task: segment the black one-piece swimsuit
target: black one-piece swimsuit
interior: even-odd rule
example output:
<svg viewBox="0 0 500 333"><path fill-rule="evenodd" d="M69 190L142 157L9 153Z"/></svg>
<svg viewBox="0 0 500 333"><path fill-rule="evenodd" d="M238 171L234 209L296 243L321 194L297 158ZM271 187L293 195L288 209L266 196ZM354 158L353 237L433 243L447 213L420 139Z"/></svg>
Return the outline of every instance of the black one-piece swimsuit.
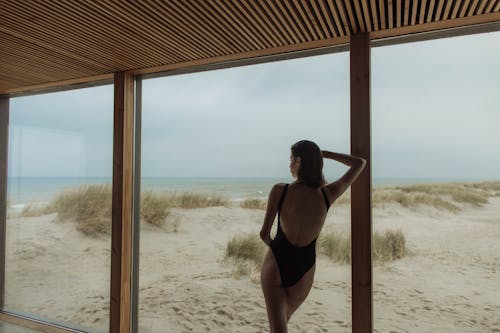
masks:
<svg viewBox="0 0 500 333"><path fill-rule="evenodd" d="M315 248L317 236L312 242L305 246L296 246L289 242L281 228L280 221L280 213L287 190L288 185L287 183L280 199L278 207L278 226L276 236L271 242L270 247L276 259L279 268L282 284L285 287L290 287L297 283L315 263L316 257L316 250ZM327 209L328 210L330 206L323 187L321 189Z"/></svg>

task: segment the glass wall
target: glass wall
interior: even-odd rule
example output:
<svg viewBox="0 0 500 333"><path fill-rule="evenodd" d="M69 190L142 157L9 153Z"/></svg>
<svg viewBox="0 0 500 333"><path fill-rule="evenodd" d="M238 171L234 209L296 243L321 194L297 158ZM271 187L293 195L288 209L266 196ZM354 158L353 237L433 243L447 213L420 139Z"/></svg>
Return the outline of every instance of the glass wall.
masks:
<svg viewBox="0 0 500 333"><path fill-rule="evenodd" d="M10 112L8 166L8 213L6 231L6 255L5 310L26 314L30 316L92 331L107 332L109 324L110 250L113 112L113 87L109 85L91 88L10 99Z"/></svg>
<svg viewBox="0 0 500 333"><path fill-rule="evenodd" d="M164 331L181 332L265 332L268 328L266 309L260 285L260 265L265 247L258 237L263 221L268 194L274 183L292 181L289 171L290 145L301 139L313 140L323 149L349 153L349 61L348 52L286 61L152 79L143 81L140 271L139 288L139 333ZM289 322L290 331L304 332L323 331L350 332L351 323L349 246L350 242L350 206L343 197L330 211L318 245L318 258L314 285L307 300ZM337 162L325 161L325 175L328 181L336 180L346 169Z"/></svg>
<svg viewBox="0 0 500 333"><path fill-rule="evenodd" d="M500 142L500 93L500 32L383 47L372 49L373 121L373 169L375 189L373 194L374 266L374 326L376 332L500 332L500 156L499 152Z"/></svg>

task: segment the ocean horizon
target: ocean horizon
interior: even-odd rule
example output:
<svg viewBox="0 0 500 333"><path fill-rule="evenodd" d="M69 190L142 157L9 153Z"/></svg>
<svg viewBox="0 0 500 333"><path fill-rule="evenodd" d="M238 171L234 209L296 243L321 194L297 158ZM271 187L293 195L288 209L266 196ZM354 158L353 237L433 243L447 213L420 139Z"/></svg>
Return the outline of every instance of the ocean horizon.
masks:
<svg viewBox="0 0 500 333"><path fill-rule="evenodd" d="M266 198L273 184L280 182L291 182L292 178L282 177L141 177L141 191L150 190L160 192L183 192L206 193L222 196L234 201L242 200L246 198ZM37 202L46 202L62 191L85 185L111 183L112 177L9 177L7 193L9 204L16 205ZM428 183L476 182L489 181L500 181L499 179L460 178L373 178L373 187L386 187Z"/></svg>

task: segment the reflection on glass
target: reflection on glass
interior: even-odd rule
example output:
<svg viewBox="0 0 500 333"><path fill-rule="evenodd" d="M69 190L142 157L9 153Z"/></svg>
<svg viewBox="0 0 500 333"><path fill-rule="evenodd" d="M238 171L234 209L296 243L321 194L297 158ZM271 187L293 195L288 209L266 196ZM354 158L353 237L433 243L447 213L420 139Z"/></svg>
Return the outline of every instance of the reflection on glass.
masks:
<svg viewBox="0 0 500 333"><path fill-rule="evenodd" d="M490 45L500 45L500 33L493 33L373 49L373 146L375 185L373 200L374 260L374 327L377 332L490 332L500 331L500 219L500 154L496 153L500 144L498 104L499 106L500 68L497 64L500 56L500 48L490 49Z"/></svg>
<svg viewBox="0 0 500 333"><path fill-rule="evenodd" d="M301 139L314 140L321 148L344 152L349 150L348 54L343 53L304 59L147 80L143 81L141 217L139 300L139 331L143 333L165 331L264 332L268 330L267 314L260 284L260 265L265 247L258 237L263 221L268 192L276 182L292 182L288 169L291 144ZM314 286L307 300L292 318L289 325L290 331L305 332L320 330L350 332L350 264L345 255L337 258L338 250L330 251L331 259L324 252L338 235L344 249L349 247L349 205L345 199L331 209L318 244L318 257ZM325 177L330 181L342 174L345 168L329 160L325 165Z"/></svg>
<svg viewBox="0 0 500 333"><path fill-rule="evenodd" d="M68 326L103 332L108 331L109 319L111 197L113 91L111 86L101 87L11 99L9 134L8 180L8 212L6 232L6 256L5 309Z"/></svg>

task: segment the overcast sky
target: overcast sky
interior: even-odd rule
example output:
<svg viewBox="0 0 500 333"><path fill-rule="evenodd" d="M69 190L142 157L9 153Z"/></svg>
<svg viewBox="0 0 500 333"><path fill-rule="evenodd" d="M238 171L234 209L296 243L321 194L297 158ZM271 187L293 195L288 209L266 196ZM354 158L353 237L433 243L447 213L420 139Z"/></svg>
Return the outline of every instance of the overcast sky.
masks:
<svg viewBox="0 0 500 333"><path fill-rule="evenodd" d="M288 177L289 146L299 139L309 139L317 142L322 149L349 152L349 54L345 52L335 54L214 71L145 80L143 84L142 176L179 177ZM500 179L500 33L496 32L372 49L372 146L374 178L437 178ZM9 176L87 177L111 176L112 148L113 86L99 87L11 99L11 110ZM335 162L329 162L324 166L327 178L337 177L344 169Z"/></svg>

